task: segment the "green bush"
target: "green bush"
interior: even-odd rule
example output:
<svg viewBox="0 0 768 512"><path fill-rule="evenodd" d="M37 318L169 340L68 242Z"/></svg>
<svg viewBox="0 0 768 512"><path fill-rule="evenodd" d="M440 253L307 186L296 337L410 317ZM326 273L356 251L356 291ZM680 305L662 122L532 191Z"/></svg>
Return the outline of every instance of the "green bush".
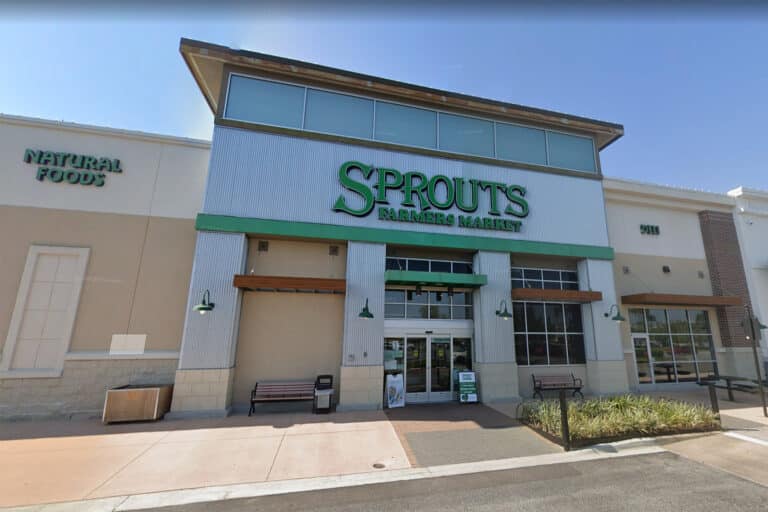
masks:
<svg viewBox="0 0 768 512"><path fill-rule="evenodd" d="M719 428L719 422L712 410L707 407L668 399L656 399L642 395L625 395L612 397L568 402L568 423L572 441L595 439L661 435L685 431L705 431ZM561 436L560 411L559 401L555 400L523 403L519 418L525 423L557 437Z"/></svg>

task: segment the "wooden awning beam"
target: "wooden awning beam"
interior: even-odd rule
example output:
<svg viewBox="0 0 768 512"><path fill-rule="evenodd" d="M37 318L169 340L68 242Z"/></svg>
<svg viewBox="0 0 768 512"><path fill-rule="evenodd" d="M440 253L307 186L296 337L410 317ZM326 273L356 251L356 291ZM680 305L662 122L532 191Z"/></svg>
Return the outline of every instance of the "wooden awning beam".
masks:
<svg viewBox="0 0 768 512"><path fill-rule="evenodd" d="M570 290L548 289L524 288L514 288L511 295L513 300L559 301L564 302L570 302L587 303L602 300L602 292L596 291Z"/></svg>
<svg viewBox="0 0 768 512"><path fill-rule="evenodd" d="M342 279L299 277L275 276L245 275L234 275L233 286L241 289L251 291L275 291L298 292L326 292L344 294L346 290L346 280Z"/></svg>
<svg viewBox="0 0 768 512"><path fill-rule="evenodd" d="M711 296L672 294L650 293L642 293L622 296L621 300L623 305L639 305L684 306L703 306L707 307L728 306L741 306L743 303L741 298L737 296Z"/></svg>

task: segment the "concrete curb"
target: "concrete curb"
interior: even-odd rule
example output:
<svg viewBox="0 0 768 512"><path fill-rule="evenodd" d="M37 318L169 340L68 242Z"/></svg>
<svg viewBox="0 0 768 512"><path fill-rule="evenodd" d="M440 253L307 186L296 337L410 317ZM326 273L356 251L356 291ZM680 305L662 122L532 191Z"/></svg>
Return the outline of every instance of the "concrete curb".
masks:
<svg viewBox="0 0 768 512"><path fill-rule="evenodd" d="M78 501L7 508L0 508L0 512L124 512L151 508L236 499L366 485L494 471L517 469L536 466L570 463L665 452L653 438L641 438L612 443L607 443L569 452L467 463L323 477L197 488Z"/></svg>

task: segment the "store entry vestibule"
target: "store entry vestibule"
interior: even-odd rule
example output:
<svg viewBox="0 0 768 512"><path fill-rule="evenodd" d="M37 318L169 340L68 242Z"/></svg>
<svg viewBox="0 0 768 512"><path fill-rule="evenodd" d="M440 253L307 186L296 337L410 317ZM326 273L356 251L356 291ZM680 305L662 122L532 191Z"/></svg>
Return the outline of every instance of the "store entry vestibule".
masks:
<svg viewBox="0 0 768 512"><path fill-rule="evenodd" d="M458 380L458 372L472 370L472 338L468 335L449 333L412 334L386 337L384 343L384 363L385 382L387 375L402 374L404 381L405 403L430 403L457 400Z"/></svg>

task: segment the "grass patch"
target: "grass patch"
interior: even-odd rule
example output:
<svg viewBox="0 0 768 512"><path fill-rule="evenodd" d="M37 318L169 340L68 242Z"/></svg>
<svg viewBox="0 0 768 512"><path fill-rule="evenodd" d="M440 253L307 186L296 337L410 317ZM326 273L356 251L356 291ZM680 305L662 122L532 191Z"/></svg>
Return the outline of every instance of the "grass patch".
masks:
<svg viewBox="0 0 768 512"><path fill-rule="evenodd" d="M709 407L668 399L656 399L642 395L624 395L611 397L568 402L568 422L572 444L582 446L599 442L637 437L715 430L720 428L719 420ZM560 405L556 399L521 404L520 421L540 431L561 441Z"/></svg>

